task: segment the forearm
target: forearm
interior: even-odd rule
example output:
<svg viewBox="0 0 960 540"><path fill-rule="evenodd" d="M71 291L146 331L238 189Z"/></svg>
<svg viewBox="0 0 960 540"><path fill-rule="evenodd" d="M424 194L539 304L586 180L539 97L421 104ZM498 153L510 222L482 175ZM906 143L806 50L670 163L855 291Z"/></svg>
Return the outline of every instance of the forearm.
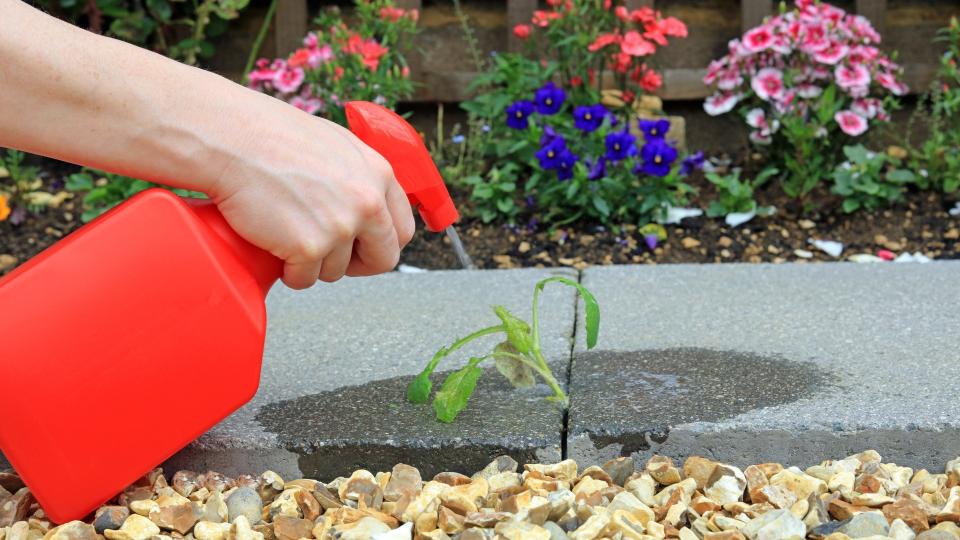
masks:
<svg viewBox="0 0 960 540"><path fill-rule="evenodd" d="M216 186L221 174L243 149L258 111L284 105L264 95L257 94L212 73L186 66L132 45L81 30L31 8L19 0L0 0L0 145L140 178L209 193Z"/></svg>

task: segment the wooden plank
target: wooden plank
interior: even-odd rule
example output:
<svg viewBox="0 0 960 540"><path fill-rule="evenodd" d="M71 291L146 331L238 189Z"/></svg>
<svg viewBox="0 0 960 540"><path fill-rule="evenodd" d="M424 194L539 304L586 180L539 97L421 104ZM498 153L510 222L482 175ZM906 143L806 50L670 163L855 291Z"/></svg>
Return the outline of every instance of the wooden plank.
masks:
<svg viewBox="0 0 960 540"><path fill-rule="evenodd" d="M275 16L275 40L276 52L278 56L286 56L301 45L308 28L308 13L306 0L278 0Z"/></svg>
<svg viewBox="0 0 960 540"><path fill-rule="evenodd" d="M507 0L507 14L508 50L512 52L517 52L523 50L523 42L513 35L513 29L516 24L529 24L533 11L537 9L537 0Z"/></svg>
<svg viewBox="0 0 960 540"><path fill-rule="evenodd" d="M856 12L869 20L877 31L882 35L885 28L887 8L887 0L856 0Z"/></svg>
<svg viewBox="0 0 960 540"><path fill-rule="evenodd" d="M422 0L396 0L395 3L397 7L407 10L412 9L422 10Z"/></svg>
<svg viewBox="0 0 960 540"><path fill-rule="evenodd" d="M772 0L741 0L741 27L744 32L762 23L763 19L768 16L774 13Z"/></svg>

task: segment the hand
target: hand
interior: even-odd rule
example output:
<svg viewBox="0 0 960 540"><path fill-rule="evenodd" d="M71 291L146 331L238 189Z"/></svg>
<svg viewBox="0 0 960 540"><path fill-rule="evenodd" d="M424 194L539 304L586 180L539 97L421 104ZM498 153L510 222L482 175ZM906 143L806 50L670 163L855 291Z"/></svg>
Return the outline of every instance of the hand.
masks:
<svg viewBox="0 0 960 540"><path fill-rule="evenodd" d="M263 96L259 109L252 112L249 125L258 126L244 136L209 194L232 227L245 239L285 261L283 282L294 290L308 288L318 280L333 282L344 276L372 275L393 270L399 259L399 252L410 240L414 232L414 221L408 199L395 178L388 162L341 126L307 114L284 103Z"/></svg>

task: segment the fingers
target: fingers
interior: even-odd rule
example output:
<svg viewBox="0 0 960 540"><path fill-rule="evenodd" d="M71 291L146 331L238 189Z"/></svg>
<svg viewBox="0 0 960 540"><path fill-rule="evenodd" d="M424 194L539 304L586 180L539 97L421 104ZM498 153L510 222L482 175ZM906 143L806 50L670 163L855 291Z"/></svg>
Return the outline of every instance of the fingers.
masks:
<svg viewBox="0 0 960 540"><path fill-rule="evenodd" d="M322 267L323 259L310 259L300 262L296 262L293 260L286 260L284 267L284 272L282 280L288 287L299 290L308 288L315 284Z"/></svg>
<svg viewBox="0 0 960 540"><path fill-rule="evenodd" d="M366 222L364 228L357 238L353 254L347 273L354 276L371 275L387 272L395 268L399 261L400 245L396 229L390 214L385 206L379 214Z"/></svg>
<svg viewBox="0 0 960 540"><path fill-rule="evenodd" d="M394 181L386 193L386 201L388 210L391 216L401 250L411 241L415 231L415 222L409 200L398 183Z"/></svg>
<svg viewBox="0 0 960 540"><path fill-rule="evenodd" d="M337 245L332 252L327 255L323 260L319 274L319 279L324 282L331 283L336 281L343 277L346 273L352 257L354 247L353 242L345 241Z"/></svg>

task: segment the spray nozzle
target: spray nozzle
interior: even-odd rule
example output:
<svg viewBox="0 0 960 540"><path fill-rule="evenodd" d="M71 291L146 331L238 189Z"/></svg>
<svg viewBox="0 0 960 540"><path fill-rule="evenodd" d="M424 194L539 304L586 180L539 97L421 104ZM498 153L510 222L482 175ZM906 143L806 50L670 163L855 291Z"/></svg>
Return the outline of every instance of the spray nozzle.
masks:
<svg viewBox="0 0 960 540"><path fill-rule="evenodd" d="M410 201L418 210L428 229L435 232L443 231L457 220L459 215L443 181L419 134L408 122L391 110L370 102L352 101L345 105L347 121L352 132L365 143L384 157L392 166L394 174Z"/></svg>

